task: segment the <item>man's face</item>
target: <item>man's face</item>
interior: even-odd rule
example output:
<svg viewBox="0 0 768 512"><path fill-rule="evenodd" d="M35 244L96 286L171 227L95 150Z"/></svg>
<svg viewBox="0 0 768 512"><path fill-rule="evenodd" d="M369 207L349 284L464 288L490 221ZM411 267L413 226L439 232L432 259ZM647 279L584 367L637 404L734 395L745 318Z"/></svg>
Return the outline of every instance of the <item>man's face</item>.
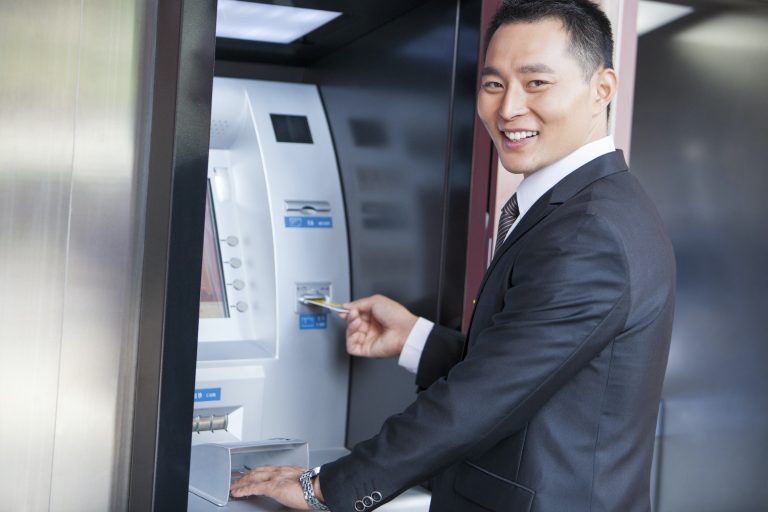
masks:
<svg viewBox="0 0 768 512"><path fill-rule="evenodd" d="M607 135L605 108L611 97L605 98L606 89L601 85L603 70L598 70L588 81L579 62L569 51L569 37L561 22L556 19L546 19L532 23L512 23L503 25L494 33L487 51L477 106L479 116L493 140L503 165L509 172L530 174L562 158L587 143Z"/></svg>

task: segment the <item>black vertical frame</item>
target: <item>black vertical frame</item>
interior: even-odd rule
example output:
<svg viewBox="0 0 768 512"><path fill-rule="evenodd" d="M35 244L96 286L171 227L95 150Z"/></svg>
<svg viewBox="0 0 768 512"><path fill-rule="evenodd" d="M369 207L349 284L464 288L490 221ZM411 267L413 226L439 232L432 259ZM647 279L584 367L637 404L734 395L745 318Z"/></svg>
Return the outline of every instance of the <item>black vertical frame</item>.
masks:
<svg viewBox="0 0 768 512"><path fill-rule="evenodd" d="M147 21L157 23L148 33L155 38L147 50L153 84L149 107L148 168L146 187L144 249L137 374L131 455L129 511L159 511L186 510L191 436L192 398L195 376L207 165L215 41L216 0L159 0L148 9Z"/></svg>
<svg viewBox="0 0 768 512"><path fill-rule="evenodd" d="M437 297L438 307L436 322L456 329L461 327L463 310L464 278L467 260L468 229L470 188L475 117L477 58L479 50L482 0L458 0L456 8L456 22L451 91L448 138L446 161L440 277Z"/></svg>

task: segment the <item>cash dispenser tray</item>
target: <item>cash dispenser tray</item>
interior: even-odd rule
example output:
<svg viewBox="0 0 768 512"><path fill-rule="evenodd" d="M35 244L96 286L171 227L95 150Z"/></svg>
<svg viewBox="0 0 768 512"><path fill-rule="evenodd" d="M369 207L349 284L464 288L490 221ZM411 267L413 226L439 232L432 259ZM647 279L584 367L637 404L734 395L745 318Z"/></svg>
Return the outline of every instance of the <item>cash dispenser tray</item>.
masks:
<svg viewBox="0 0 768 512"><path fill-rule="evenodd" d="M201 444L192 446L189 491L194 494L220 507L225 506L230 498L229 491L231 483L251 468L268 465L272 466L293 465L307 468L309 464L309 453L307 443L301 440L287 439L272 439L263 441L236 443L217 443Z"/></svg>

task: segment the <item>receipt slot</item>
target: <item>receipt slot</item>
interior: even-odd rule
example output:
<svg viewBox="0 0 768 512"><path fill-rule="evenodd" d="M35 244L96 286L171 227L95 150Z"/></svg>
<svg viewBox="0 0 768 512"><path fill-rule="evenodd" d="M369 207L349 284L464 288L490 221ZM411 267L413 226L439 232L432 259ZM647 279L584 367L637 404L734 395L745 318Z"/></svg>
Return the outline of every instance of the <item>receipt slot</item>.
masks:
<svg viewBox="0 0 768 512"><path fill-rule="evenodd" d="M229 490L231 483L251 468L259 466L270 466L291 465L307 467L308 463L308 445L301 441L286 439L247 443L207 444L193 446L190 469L190 493L220 507L225 506L230 501Z"/></svg>
<svg viewBox="0 0 768 512"><path fill-rule="evenodd" d="M263 499L224 501L221 488L230 476L223 462L217 465L201 462L201 457L213 456L224 462L226 450L264 454L273 439L301 440L308 448L308 461L302 465L316 466L345 454L349 367L344 341L345 323L332 311L311 304L319 299L329 304L346 302L350 297L350 271L344 203L334 148L318 90L312 85L223 78L214 79L204 251L193 428L193 454L189 510L276 510ZM413 489L381 509L408 512L427 511L430 495Z"/></svg>

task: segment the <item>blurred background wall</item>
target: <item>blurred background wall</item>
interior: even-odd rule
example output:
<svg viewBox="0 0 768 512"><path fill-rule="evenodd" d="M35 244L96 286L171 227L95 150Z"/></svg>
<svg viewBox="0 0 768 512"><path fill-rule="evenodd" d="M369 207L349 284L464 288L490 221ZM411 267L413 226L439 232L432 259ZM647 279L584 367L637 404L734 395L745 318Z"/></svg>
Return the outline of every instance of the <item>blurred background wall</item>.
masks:
<svg viewBox="0 0 768 512"><path fill-rule="evenodd" d="M768 340L765 331L768 279L765 268L768 257L768 149L765 124L768 117L768 7L764 3L691 1L692 13L638 38L631 167L657 204L673 241L678 262L678 297L672 345L664 391L657 466L656 510L660 512L753 512L768 510Z"/></svg>

